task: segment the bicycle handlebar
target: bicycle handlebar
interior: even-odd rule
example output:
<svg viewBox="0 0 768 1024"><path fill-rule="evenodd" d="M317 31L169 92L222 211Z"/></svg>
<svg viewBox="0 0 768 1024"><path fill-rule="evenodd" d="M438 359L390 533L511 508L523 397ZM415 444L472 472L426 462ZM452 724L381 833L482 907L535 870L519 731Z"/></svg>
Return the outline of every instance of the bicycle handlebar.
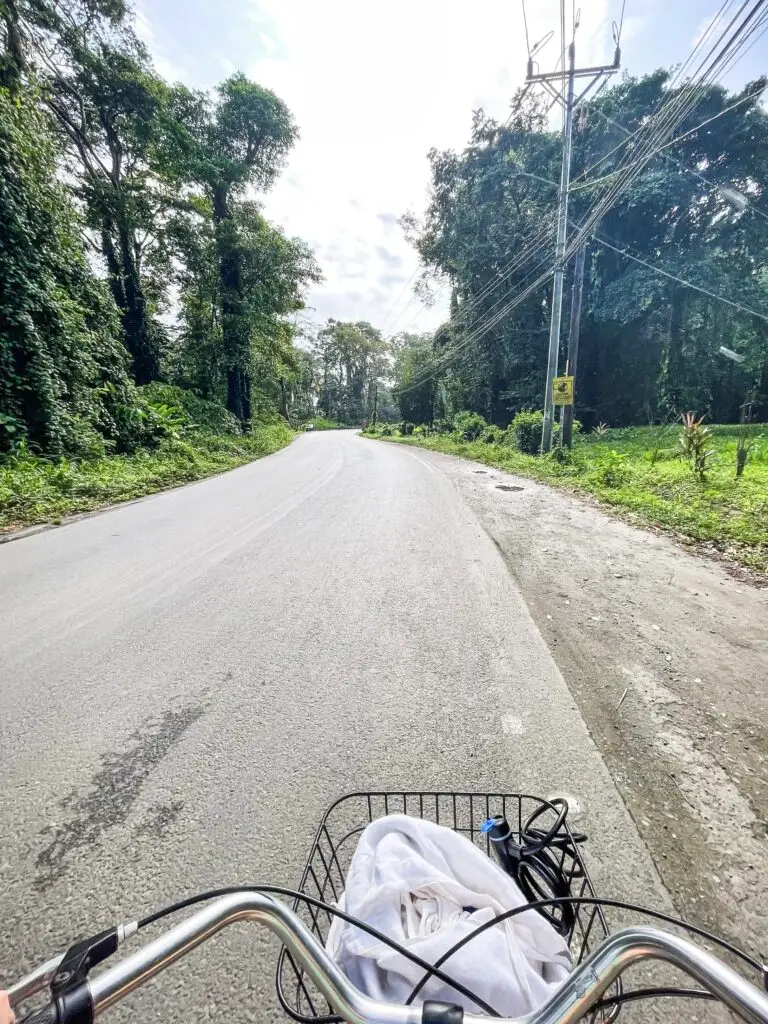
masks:
<svg viewBox="0 0 768 1024"><path fill-rule="evenodd" d="M284 904L260 893L243 892L218 899L88 982L96 1017L132 991L230 924L249 919L265 925L278 937L339 1015L350 1024L434 1024L458 1017L442 1004L406 1006L375 1001L354 987L295 913ZM608 937L594 953L576 968L543 1007L515 1020L513 1024L573 1024L585 1015L628 967L647 958L666 961L684 971L749 1024L768 1024L768 998L728 966L692 942L654 927L630 927ZM23 999L42 984L31 983L56 961L52 961L10 990L12 1002ZM464 1024L482 1024L490 1019L482 1015L463 1013Z"/></svg>

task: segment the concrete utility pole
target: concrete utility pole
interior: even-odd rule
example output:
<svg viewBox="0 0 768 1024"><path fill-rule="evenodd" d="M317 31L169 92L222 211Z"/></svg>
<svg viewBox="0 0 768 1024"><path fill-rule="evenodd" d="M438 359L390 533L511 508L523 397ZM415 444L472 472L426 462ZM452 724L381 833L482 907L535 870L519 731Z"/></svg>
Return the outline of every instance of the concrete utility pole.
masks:
<svg viewBox="0 0 768 1024"><path fill-rule="evenodd" d="M542 453L551 450L554 411L553 382L556 377L559 351L564 277L565 270L564 259L567 238L568 202L572 140L575 54L575 47L572 41L568 49L569 66L563 132L563 151L558 206L558 216L552 301L547 368L544 402L544 417L542 437Z"/></svg>
<svg viewBox="0 0 768 1024"><path fill-rule="evenodd" d="M586 253L586 242L584 240L577 251L575 259L570 318L567 359L567 373L574 377L574 403L575 401L575 380L577 373L578 355ZM561 444L570 448L572 444L574 412L574 404L563 406L563 416L561 428Z"/></svg>
<svg viewBox="0 0 768 1024"><path fill-rule="evenodd" d="M534 74L533 54L543 45L538 43L529 54L526 85L539 84L564 108L563 135L563 149L558 208L558 215L552 303L544 407L544 418L541 449L543 454L551 450L554 406L553 382L557 374L560 340L568 217L568 202L574 109L583 101L594 86L616 72L620 65L620 49L615 31L616 46L613 64L579 69L575 65L575 43L573 38L567 49L568 70ZM589 82L579 95L575 95L575 81L587 77ZM561 23L565 24L564 0L561 0ZM574 23L574 38L577 25ZM565 38L562 42L565 51Z"/></svg>

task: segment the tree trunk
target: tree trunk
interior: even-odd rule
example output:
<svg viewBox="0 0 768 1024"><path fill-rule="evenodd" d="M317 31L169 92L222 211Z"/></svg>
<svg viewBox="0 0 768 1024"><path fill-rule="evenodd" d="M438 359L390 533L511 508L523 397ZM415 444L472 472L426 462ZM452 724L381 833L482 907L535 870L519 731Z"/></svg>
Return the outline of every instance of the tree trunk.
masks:
<svg viewBox="0 0 768 1024"><path fill-rule="evenodd" d="M285 382L285 378L281 376L280 379L281 403L281 415L288 421L288 410L286 389Z"/></svg>
<svg viewBox="0 0 768 1024"><path fill-rule="evenodd" d="M123 309L123 325L126 346L131 353L134 378L139 385L147 384L160 378L160 356L157 344L152 334L144 295L135 258L133 232L125 225L119 225L118 230L121 260L123 267L123 284L125 296L125 305Z"/></svg>
<svg viewBox="0 0 768 1024"><path fill-rule="evenodd" d="M669 407L680 413L685 396L684 391L684 366L683 337L685 314L685 297L683 289L673 284L671 291L668 342L664 370L664 396Z"/></svg>
<svg viewBox="0 0 768 1024"><path fill-rule="evenodd" d="M219 186L213 192L213 210L219 266L219 287L222 321L223 352L227 371L227 408L244 424L248 423L251 415L250 378L247 370L250 352L250 337L246 311L242 293L241 262L234 226L229 216L227 187Z"/></svg>
<svg viewBox="0 0 768 1024"><path fill-rule="evenodd" d="M117 225L106 217L102 224L101 235L102 250L107 264L109 286L115 302L121 312L124 343L131 357L131 372L137 384L142 385L158 379L160 375L160 361L158 348L151 331L145 298L134 256L132 231L125 225ZM114 244L117 235L118 247Z"/></svg>

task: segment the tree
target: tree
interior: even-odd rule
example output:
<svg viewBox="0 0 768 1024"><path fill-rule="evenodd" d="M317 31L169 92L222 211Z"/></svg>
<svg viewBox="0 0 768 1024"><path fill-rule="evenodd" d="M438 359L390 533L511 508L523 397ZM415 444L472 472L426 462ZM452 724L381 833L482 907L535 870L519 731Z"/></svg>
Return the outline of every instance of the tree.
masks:
<svg viewBox="0 0 768 1024"><path fill-rule="evenodd" d="M325 327L318 332L313 351L319 367L320 386L319 405L326 416L347 424L358 423L362 420L372 418L377 401L378 389L389 371L385 356L386 346L379 331L367 322L341 322L330 318Z"/></svg>
<svg viewBox="0 0 768 1024"><path fill-rule="evenodd" d="M241 356L248 385L248 409L256 415L271 415L277 409L287 414L286 383L299 370L298 352L293 344L295 328L289 317L303 307L302 291L308 282L320 279L312 252L300 240L288 238L266 221L255 202L231 201L228 222L237 239L240 325L246 334L247 351ZM179 279L181 295L181 336L174 369L179 383L197 389L201 395L226 402L231 382L224 328L224 317L217 252L217 225L211 219L200 224L176 223L177 245L181 260Z"/></svg>
<svg viewBox="0 0 768 1024"><path fill-rule="evenodd" d="M246 424L251 419L251 349L253 326L247 296L248 283L249 241L243 234L243 222L234 209L249 185L265 190L271 185L298 134L288 108L274 93L248 80L241 72L226 80L219 88L217 101L212 103L205 95L178 88L174 98L176 115L186 130L183 158L188 177L201 186L210 205L216 256L223 356L227 381L227 408Z"/></svg>
<svg viewBox="0 0 768 1024"><path fill-rule="evenodd" d="M90 244L104 257L111 293L121 313L124 341L131 357L132 374L139 385L159 378L163 332L153 318L142 279L142 265L147 245L156 233L157 222L173 197L164 185L158 155L163 133L168 131L167 87L152 69L147 51L127 24L125 7L120 0L83 0L62 5L50 0L22 0L21 4L7 5L7 11L15 11L16 30L26 45L29 68L42 82L41 96L60 133L67 158L67 169L76 182L75 195L85 205Z"/></svg>
<svg viewBox="0 0 768 1024"><path fill-rule="evenodd" d="M428 334L412 334L402 333L392 340L391 345L394 358L393 372L394 382L394 396L402 420L416 424L434 424L437 387L433 338Z"/></svg>
<svg viewBox="0 0 768 1024"><path fill-rule="evenodd" d="M126 446L131 431L123 413L136 401L119 335L117 312L107 292L91 273L77 232L81 226L63 185L56 178L57 153L49 126L38 105L38 96L19 80L13 87L0 87L0 339L0 450L7 450L17 441L25 439L36 448L55 454L93 455L105 452L104 439Z"/></svg>
<svg viewBox="0 0 768 1024"><path fill-rule="evenodd" d="M768 382L768 282L765 220L750 212L750 204L764 205L768 173L768 116L759 101L765 82L761 79L733 96L717 85L703 89L678 130L680 138L654 157L603 217L589 246L578 384L579 416L589 424L602 420L618 425L645 421L648 407L664 418L672 407L699 409L718 419L735 420L745 391L755 394ZM541 101L517 95L508 124L500 125L480 112L475 115L470 143L462 153L433 151L430 200L423 222L409 216L404 223L428 273L440 275L451 286L451 317L434 342L438 391L452 411L466 407L501 425L519 408L541 407L549 325L550 285L544 284L522 301L517 298L539 274L551 267L560 138L548 131ZM581 112L574 140L571 218L577 224L606 187L606 178L628 158L628 135L642 127L661 103L675 99L668 72L660 71L640 79L626 78ZM723 341L746 356L743 368L725 364L717 352ZM713 293L763 314L762 318L724 304ZM748 201L735 209L731 196L736 188Z"/></svg>

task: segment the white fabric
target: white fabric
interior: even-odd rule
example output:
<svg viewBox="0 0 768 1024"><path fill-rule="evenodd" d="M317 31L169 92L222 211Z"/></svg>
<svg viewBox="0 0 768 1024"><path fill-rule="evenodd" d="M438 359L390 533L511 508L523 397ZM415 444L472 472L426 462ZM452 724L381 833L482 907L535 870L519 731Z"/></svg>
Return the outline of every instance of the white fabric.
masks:
<svg viewBox="0 0 768 1024"><path fill-rule="evenodd" d="M497 915L527 902L515 882L469 839L445 827L404 815L391 815L376 820L363 831L351 863L340 908L373 927L432 964L457 941ZM486 930L450 958L441 970L463 983L503 1016L518 1016L539 1007L556 989L571 969L565 942L537 911L528 911ZM339 918L333 918L326 950L358 988L374 998L402 1004L425 972L396 951ZM483 1011L434 976L422 989L416 1001L439 999L463 1005L467 1011Z"/></svg>

